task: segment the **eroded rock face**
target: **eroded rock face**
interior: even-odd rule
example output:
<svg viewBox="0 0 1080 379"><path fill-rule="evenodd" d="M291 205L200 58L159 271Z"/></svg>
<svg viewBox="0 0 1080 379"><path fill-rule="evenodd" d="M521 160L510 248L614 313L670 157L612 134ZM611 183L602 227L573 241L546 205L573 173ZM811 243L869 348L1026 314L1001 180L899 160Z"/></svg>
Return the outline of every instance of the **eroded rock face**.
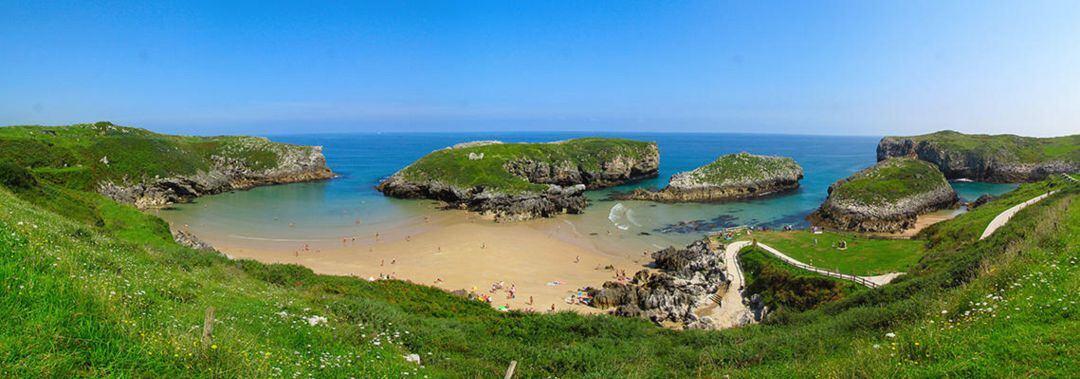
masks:
<svg viewBox="0 0 1080 379"><path fill-rule="evenodd" d="M600 164L598 168L589 169L570 161L545 162L526 159L510 160L502 166L509 173L522 177L532 183L549 185L544 192L505 193L480 186L465 188L436 180L414 181L406 178L401 170L379 184L376 189L389 196L401 198L432 199L445 202L451 207L493 215L497 221L512 221L554 216L563 213L580 214L587 204L584 194L584 190L608 187L628 182L657 176L659 164L659 149L652 143L648 152L639 157L617 156ZM476 145L465 143L467 147Z"/></svg>
<svg viewBox="0 0 1080 379"><path fill-rule="evenodd" d="M1080 162L1065 160L1054 160L1037 163L1022 163L1016 158L1005 152L994 154L948 149L929 141L919 141L902 137L884 137L877 146L877 159L881 161L891 157L911 156L935 164L948 179L966 178L979 181L1005 183L1030 182L1042 180L1053 174L1076 172L1080 171Z"/></svg>
<svg viewBox="0 0 1080 379"><path fill-rule="evenodd" d="M190 232L184 230L174 229L171 232L175 241L182 246L200 250L215 250L212 245L203 241Z"/></svg>
<svg viewBox="0 0 1080 379"><path fill-rule="evenodd" d="M711 326L711 320L701 320L693 312L699 305L708 300L708 296L717 292L721 287L729 282L726 276L722 255L712 250L709 246L707 240L699 240L682 249L672 247L652 253L655 265L660 271L655 273L645 269L637 272L629 283L623 283L611 281L604 283L601 288L587 288L586 292L592 297L592 306L600 308L614 308L613 313L621 316L646 318L658 323L667 321L681 323L688 327L705 328Z"/></svg>
<svg viewBox="0 0 1080 379"><path fill-rule="evenodd" d="M722 161L728 165L739 164L746 167L734 167L731 173L707 165L688 172L681 172L672 176L668 186L658 191L637 189L630 193L612 196L617 199L641 200L665 202L708 202L725 201L766 196L794 190L799 187L799 182L803 177L803 170L793 159L782 157L762 156L745 153L722 156L717 162Z"/></svg>
<svg viewBox="0 0 1080 379"><path fill-rule="evenodd" d="M307 147L282 145L278 152L278 163L275 167L263 170L252 170L238 160L214 156L212 169L206 172L200 172L193 175L159 178L133 184L109 182L99 183L98 192L117 201L134 205L140 208L148 208L165 206L169 204L187 202L196 197L235 190L248 189L256 186L300 182L332 178L334 174L327 166L321 147Z"/></svg>

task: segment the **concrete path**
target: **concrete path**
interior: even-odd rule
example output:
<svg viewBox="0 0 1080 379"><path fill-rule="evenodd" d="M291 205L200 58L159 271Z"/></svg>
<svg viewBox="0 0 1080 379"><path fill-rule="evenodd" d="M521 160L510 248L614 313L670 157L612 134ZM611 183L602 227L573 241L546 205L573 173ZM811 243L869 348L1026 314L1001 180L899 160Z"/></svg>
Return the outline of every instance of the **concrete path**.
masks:
<svg viewBox="0 0 1080 379"><path fill-rule="evenodd" d="M1057 191L1051 191L1049 192L1014 206L1001 213L992 220L986 228L979 239L982 240L993 234L996 230L1003 226L1017 213L1028 206L1037 202L1055 193Z"/></svg>
<svg viewBox="0 0 1080 379"><path fill-rule="evenodd" d="M718 328L730 328L744 325L752 321L752 314L749 308L744 304L741 289L745 287L745 279L737 258L738 252L743 248L750 245L751 241L738 241L727 244L724 254L725 269L732 281L723 295L720 306L716 308L710 313L706 315L713 319Z"/></svg>
<svg viewBox="0 0 1080 379"><path fill-rule="evenodd" d="M873 276L859 276L840 273L808 265L788 256L777 250L769 246L759 242L758 246L791 265L827 276L855 282L872 288L887 284L897 277L903 274L902 272L896 272Z"/></svg>

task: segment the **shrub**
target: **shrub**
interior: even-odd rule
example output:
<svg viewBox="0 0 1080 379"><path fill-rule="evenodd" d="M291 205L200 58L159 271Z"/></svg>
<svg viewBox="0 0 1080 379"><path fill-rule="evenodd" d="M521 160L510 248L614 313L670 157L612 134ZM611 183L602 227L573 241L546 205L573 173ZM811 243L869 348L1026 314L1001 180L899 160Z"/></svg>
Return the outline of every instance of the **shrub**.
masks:
<svg viewBox="0 0 1080 379"><path fill-rule="evenodd" d="M10 162L4 161L0 163L0 185L2 185L12 189L27 189L35 187L37 182L29 170L25 168Z"/></svg>

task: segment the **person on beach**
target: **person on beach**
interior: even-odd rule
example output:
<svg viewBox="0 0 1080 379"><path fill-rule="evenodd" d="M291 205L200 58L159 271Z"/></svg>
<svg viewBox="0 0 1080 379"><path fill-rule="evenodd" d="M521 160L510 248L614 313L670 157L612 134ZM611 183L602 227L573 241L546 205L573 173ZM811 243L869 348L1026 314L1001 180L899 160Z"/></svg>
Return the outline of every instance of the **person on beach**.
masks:
<svg viewBox="0 0 1080 379"><path fill-rule="evenodd" d="M391 266L392 265L396 264L396 258L393 258L391 262Z"/></svg>
<svg viewBox="0 0 1080 379"><path fill-rule="evenodd" d="M576 256L575 259L574 263L579 263L580 261L580 256Z"/></svg>
<svg viewBox="0 0 1080 379"><path fill-rule="evenodd" d="M382 259L380 264L380 268L381 267L385 266L385 259Z"/></svg>
<svg viewBox="0 0 1080 379"><path fill-rule="evenodd" d="M528 305L532 306L534 304L534 300L532 295L530 295L529 298Z"/></svg>

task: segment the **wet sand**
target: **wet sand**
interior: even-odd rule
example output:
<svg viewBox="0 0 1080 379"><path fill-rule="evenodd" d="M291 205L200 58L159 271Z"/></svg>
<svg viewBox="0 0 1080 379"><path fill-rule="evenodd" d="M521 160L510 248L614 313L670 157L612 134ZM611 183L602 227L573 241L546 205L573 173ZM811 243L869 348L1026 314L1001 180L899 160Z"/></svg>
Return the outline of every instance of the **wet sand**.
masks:
<svg viewBox="0 0 1080 379"><path fill-rule="evenodd" d="M357 276L366 279L376 279L386 275L420 284L435 286L450 291L462 289L492 296L492 306L548 311L554 303L556 310L571 310L582 313L603 312L586 306L566 304L565 299L582 287L597 286L615 278L615 270L605 268L611 266L632 275L651 260L641 254L651 248L645 245L605 250L595 245L591 238L578 232L569 224L556 219L499 224L460 212L448 212L432 219L369 236L354 236L335 241L239 241L193 230L198 235L231 257L249 259L270 263L293 263L306 266L321 274ZM504 282L506 289L491 294L492 283ZM517 289L515 298L509 300L507 289L513 286Z"/></svg>

